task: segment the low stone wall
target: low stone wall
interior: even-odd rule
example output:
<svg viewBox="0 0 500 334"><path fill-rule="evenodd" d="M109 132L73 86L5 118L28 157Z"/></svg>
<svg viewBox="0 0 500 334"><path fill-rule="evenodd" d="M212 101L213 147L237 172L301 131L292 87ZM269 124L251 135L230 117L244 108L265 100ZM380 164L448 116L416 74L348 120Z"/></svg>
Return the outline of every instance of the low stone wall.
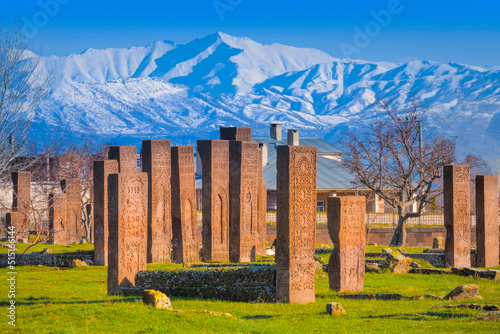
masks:
<svg viewBox="0 0 500 334"><path fill-rule="evenodd" d="M135 281L135 288L122 290L123 295L139 295L146 289L152 289L160 291L170 296L175 296L248 302L253 301L275 301L275 282L276 266L270 264L254 265L222 265L201 265L187 269L143 271L136 274Z"/></svg>
<svg viewBox="0 0 500 334"><path fill-rule="evenodd" d="M15 266L36 266L41 265L49 267L69 267L72 262L77 259L85 262L89 260L93 261L94 255L94 251L83 251L81 252L58 253L52 254L41 254L37 253L33 254L15 254ZM8 267L8 254L0 254L0 267Z"/></svg>

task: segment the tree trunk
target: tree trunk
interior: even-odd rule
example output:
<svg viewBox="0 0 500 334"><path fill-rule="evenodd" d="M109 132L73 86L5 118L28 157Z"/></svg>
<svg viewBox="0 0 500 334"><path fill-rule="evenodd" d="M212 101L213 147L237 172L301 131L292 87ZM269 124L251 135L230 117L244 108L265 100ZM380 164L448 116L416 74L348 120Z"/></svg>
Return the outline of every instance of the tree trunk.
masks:
<svg viewBox="0 0 500 334"><path fill-rule="evenodd" d="M393 235L390 245L390 247L404 247L406 242L406 234L405 223L407 219L403 216L399 216L398 223L398 224Z"/></svg>

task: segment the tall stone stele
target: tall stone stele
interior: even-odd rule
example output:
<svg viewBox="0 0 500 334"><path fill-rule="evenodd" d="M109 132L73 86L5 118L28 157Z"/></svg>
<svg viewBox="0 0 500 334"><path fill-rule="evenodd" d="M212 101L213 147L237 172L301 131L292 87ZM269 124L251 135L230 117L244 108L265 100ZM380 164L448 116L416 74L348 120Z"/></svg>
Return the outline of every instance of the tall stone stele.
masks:
<svg viewBox="0 0 500 334"><path fill-rule="evenodd" d="M266 255L266 244L267 222L266 216L267 208L267 184L263 182L263 150L259 147L259 154L258 187L258 197L257 201L258 211L258 233L256 242L257 246L257 255L264 256Z"/></svg>
<svg viewBox="0 0 500 334"><path fill-rule="evenodd" d="M476 259L476 265L479 267L495 267L499 265L499 218L498 214L499 210L498 193L499 195L498 179L498 175L476 175L476 244L477 248Z"/></svg>
<svg viewBox="0 0 500 334"><path fill-rule="evenodd" d="M277 298L285 302L294 303L311 303L315 301L315 261L314 257L315 247L316 215L316 169L317 151L316 147L298 146L277 146L277 232L276 261L276 280Z"/></svg>
<svg viewBox="0 0 500 334"><path fill-rule="evenodd" d="M219 261L229 261L229 142L224 140L197 140L197 150L200 155L202 166L202 209L203 219L202 232L203 258L206 260Z"/></svg>
<svg viewBox="0 0 500 334"><path fill-rule="evenodd" d="M446 230L445 251L445 262L448 266L459 267L471 267L471 261L470 253L471 249L470 212L470 165L448 165L443 168L444 182L444 221Z"/></svg>
<svg viewBox="0 0 500 334"><path fill-rule="evenodd" d="M147 224L148 178L147 173L129 172L111 174L108 178L108 222L109 234L108 243L108 276L107 281L108 295L120 294L121 288L134 286L136 273L146 269L147 251Z"/></svg>
<svg viewBox="0 0 500 334"><path fill-rule="evenodd" d="M29 230L28 221L30 213L31 201L31 172L14 172L11 174L13 185L13 193L12 212L6 213L6 226L13 228L17 236L27 237Z"/></svg>
<svg viewBox="0 0 500 334"><path fill-rule="evenodd" d="M230 199L230 260L233 262L253 262L257 253L257 248L259 244L259 223L258 208L259 184L261 180L258 175L259 170L259 145L257 142L229 141L230 163L229 162L230 189L229 193Z"/></svg>
<svg viewBox="0 0 500 334"><path fill-rule="evenodd" d="M135 145L121 145L119 146L110 146L108 153L108 160L117 160L119 165L119 173L126 172L137 172L137 149Z"/></svg>
<svg viewBox="0 0 500 334"><path fill-rule="evenodd" d="M221 127L220 129L219 136L220 140L225 140L246 141L251 141L251 127Z"/></svg>
<svg viewBox="0 0 500 334"><path fill-rule="evenodd" d="M195 174L194 155L193 146L180 146L171 148L171 153L172 169L171 176L172 198L172 213L173 259L175 263L186 263L199 261L198 233L197 222L196 197Z"/></svg>
<svg viewBox="0 0 500 334"><path fill-rule="evenodd" d="M59 245L67 244L68 231L67 230L67 221L66 216L67 214L66 201L67 203L66 194L62 193L50 193L49 196L49 244L61 244ZM94 258L97 256L95 254Z"/></svg>
<svg viewBox="0 0 500 334"><path fill-rule="evenodd" d="M365 217L366 198L363 196L344 196L340 197L332 197L328 198L328 227L329 233L334 245L334 249L329 261L328 269L330 289L340 292L345 291L357 292L363 290L365 274L365 246L366 242Z"/></svg>
<svg viewBox="0 0 500 334"><path fill-rule="evenodd" d="M172 242L171 192L171 186L170 182L171 174L171 155L170 140L161 139L163 140L146 140L142 142L142 171L148 173L148 244L147 248L148 258L148 263L158 263L171 262Z"/></svg>
<svg viewBox="0 0 500 334"><path fill-rule="evenodd" d="M66 240L68 244L74 243L78 243L85 234L85 230L82 224L82 189L80 180L76 179L61 179L60 183L62 191L65 195L66 203L65 205L66 209L66 231L67 233Z"/></svg>
<svg viewBox="0 0 500 334"><path fill-rule="evenodd" d="M104 160L102 161L94 161L93 166L93 178L94 186L93 211L94 223L93 227L94 241L94 264L100 266L108 266L108 261L107 257L108 251L108 180L109 175L119 173L118 161L114 160Z"/></svg>

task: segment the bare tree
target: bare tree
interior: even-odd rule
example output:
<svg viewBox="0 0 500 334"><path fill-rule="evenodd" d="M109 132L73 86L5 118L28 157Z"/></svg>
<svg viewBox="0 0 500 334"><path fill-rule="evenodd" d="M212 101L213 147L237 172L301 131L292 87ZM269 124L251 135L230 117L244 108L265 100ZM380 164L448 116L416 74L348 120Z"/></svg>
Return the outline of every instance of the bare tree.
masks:
<svg viewBox="0 0 500 334"><path fill-rule="evenodd" d="M376 193L398 212L398 224L391 241L391 246L404 246L406 239L405 224L409 218L420 217L426 204L432 203L434 199L442 193L442 188L436 186L435 181L440 178L443 166L452 163L454 159L454 143L440 134L428 139L421 138L419 130L424 120L424 110L415 100L408 104L397 107L386 100L380 100L377 105L386 113L385 117L380 118L367 128L362 137L352 133L347 134L344 144L350 152L343 165L357 176L356 186L365 186ZM409 209L416 203L418 208L412 213Z"/></svg>
<svg viewBox="0 0 500 334"><path fill-rule="evenodd" d="M49 81L50 75L41 64L41 58L28 50L26 40L23 35L20 23L9 26L0 24L0 176L2 180L10 176L7 172L13 165L26 161L16 161L26 153L28 135L32 119L36 111L49 92Z"/></svg>

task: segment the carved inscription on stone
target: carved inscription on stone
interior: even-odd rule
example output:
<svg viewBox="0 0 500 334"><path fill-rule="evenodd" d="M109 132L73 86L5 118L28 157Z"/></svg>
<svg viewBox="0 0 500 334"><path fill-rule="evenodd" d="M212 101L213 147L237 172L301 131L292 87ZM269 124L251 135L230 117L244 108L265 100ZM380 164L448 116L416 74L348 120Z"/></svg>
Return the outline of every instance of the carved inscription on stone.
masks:
<svg viewBox="0 0 500 334"><path fill-rule="evenodd" d="M142 164L143 172L147 172L149 180L148 199L148 263L162 263L171 261L172 241L171 195L171 187L170 183L171 173L171 155L170 140L146 140L142 142Z"/></svg>
<svg viewBox="0 0 500 334"><path fill-rule="evenodd" d="M199 255L197 235L196 189L195 186L195 180L194 159L193 146L180 146L171 148L172 168L171 182L172 192L172 221L173 243L173 260L177 263L187 263L199 260Z"/></svg>
<svg viewBox="0 0 500 334"><path fill-rule="evenodd" d="M499 223L498 214L499 210L498 197L499 192L498 185L498 176L494 175L478 175L476 178L476 243L477 247L476 262L477 267L495 267L499 265Z"/></svg>
<svg viewBox="0 0 500 334"><path fill-rule="evenodd" d="M276 255L277 277L276 283L277 291L277 297L281 300L292 303L307 303L315 301L315 287L314 282L315 264L314 260L316 217L316 159L317 151L315 147L293 146L279 146L277 150L277 199L278 203L277 222L277 242Z"/></svg>
<svg viewBox="0 0 500 334"><path fill-rule="evenodd" d="M146 269L147 249L148 178L147 173L132 172L128 173L111 174L108 178L108 226L109 230L108 249L108 294L120 294L120 287L133 287L135 282L135 276L137 272Z"/></svg>
<svg viewBox="0 0 500 334"><path fill-rule="evenodd" d="M446 230L445 253L445 261L448 265L456 267L470 267L471 263L470 256L470 243L471 239L470 230L470 167L467 165L449 165L444 167L444 217Z"/></svg>
<svg viewBox="0 0 500 334"><path fill-rule="evenodd" d="M93 219L94 247L94 264L100 266L107 266L108 242L108 175L119 173L118 161L114 160L106 160L102 161L94 161L93 166L94 194L93 211L94 221Z"/></svg>
<svg viewBox="0 0 500 334"><path fill-rule="evenodd" d="M207 260L222 261L229 261L229 142L220 140L199 140L197 143L202 165L202 201L203 223L202 230L203 258Z"/></svg>
<svg viewBox="0 0 500 334"><path fill-rule="evenodd" d="M67 212L66 205L67 200L66 195L62 193L63 194L49 194L49 244L67 244L66 217ZM94 259L97 257L94 255Z"/></svg>
<svg viewBox="0 0 500 334"><path fill-rule="evenodd" d="M364 196L342 196L328 198L328 227L329 233L334 245L334 250L330 258L328 269L329 275L329 283L330 289L337 291L362 291L364 286L365 266L365 246L366 242L365 221L365 214L366 200Z"/></svg>
<svg viewBox="0 0 500 334"><path fill-rule="evenodd" d="M111 160L117 160L119 164L119 173L126 172L137 172L137 150L135 145L121 145L119 146L109 146L108 158Z"/></svg>
<svg viewBox="0 0 500 334"><path fill-rule="evenodd" d="M259 242L258 200L259 180L258 174L259 170L258 161L259 150L257 142L229 141L230 160L229 167L230 184L230 260L234 262L246 262L255 261L256 252Z"/></svg>

